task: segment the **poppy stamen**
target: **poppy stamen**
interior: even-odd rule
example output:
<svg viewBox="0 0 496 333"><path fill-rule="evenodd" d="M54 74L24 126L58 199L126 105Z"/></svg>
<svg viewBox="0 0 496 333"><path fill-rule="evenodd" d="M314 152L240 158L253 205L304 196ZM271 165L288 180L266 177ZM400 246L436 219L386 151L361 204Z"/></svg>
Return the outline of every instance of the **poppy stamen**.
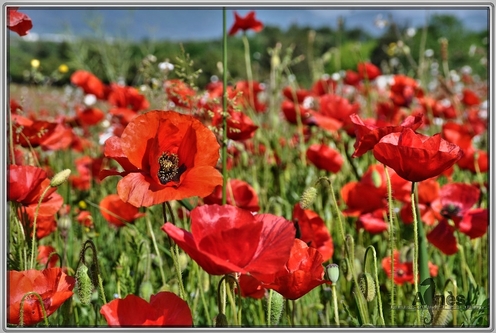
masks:
<svg viewBox="0 0 496 333"><path fill-rule="evenodd" d="M177 155L172 153L164 152L158 160L159 166L159 170L157 175L159 180L162 185L164 185L173 180L177 179L179 172L179 165L178 167L179 160Z"/></svg>

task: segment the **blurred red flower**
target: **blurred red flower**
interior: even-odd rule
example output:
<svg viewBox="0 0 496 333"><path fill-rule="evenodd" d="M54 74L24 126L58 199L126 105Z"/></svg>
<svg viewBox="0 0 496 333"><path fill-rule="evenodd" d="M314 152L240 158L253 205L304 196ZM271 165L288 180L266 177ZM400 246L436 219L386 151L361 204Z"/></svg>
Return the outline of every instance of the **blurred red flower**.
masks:
<svg viewBox="0 0 496 333"><path fill-rule="evenodd" d="M82 108L84 107L77 106L76 109L76 119L79 124L84 127L88 126L92 126L97 124L102 120L104 119L105 115L102 110L99 109L94 107L88 107Z"/></svg>
<svg viewBox="0 0 496 333"><path fill-rule="evenodd" d="M436 221L439 217L439 213L437 211L439 195L440 195L440 186L438 182L435 178L430 178L418 183L417 192L418 190L418 203L417 203L420 213L419 219L427 225L434 225ZM413 217L411 200L411 196L407 196L406 200L402 200L404 203L400 211L400 214L402 222L408 224L413 223Z"/></svg>
<svg viewBox="0 0 496 333"><path fill-rule="evenodd" d="M252 30L256 32L260 32L264 26L262 22L258 21L255 17L255 11L250 11L245 17L241 17L235 10L234 12L235 22L231 27L228 33L229 36L235 35L238 31L242 30L243 31Z"/></svg>
<svg viewBox="0 0 496 333"><path fill-rule="evenodd" d="M79 190L86 191L91 188L92 172L91 168L93 160L88 156L84 156L79 158L74 161L78 175L71 174L69 177L69 181L73 187Z"/></svg>
<svg viewBox="0 0 496 333"><path fill-rule="evenodd" d="M236 111L229 109L228 112L229 116L227 118L227 137L234 141L241 141L246 140L252 138L255 134L255 132L258 128L258 126L254 124L251 118L242 112ZM222 126L222 113L220 108L216 108L214 117L212 120L212 124L215 126Z"/></svg>
<svg viewBox="0 0 496 333"><path fill-rule="evenodd" d="M412 103L414 96L422 96L422 92L420 89L416 80L407 76L403 75L395 75L393 78L393 82L390 87L390 98L395 105L402 107L407 107Z"/></svg>
<svg viewBox="0 0 496 333"><path fill-rule="evenodd" d="M51 315L69 298L73 295L72 291L76 283L75 278L66 275L61 268L49 268L44 270L8 271L8 282L9 289L7 301L8 324L18 325L20 320L20 311L21 301L25 294L32 292L39 293L43 301L47 316ZM41 306L37 297L33 295L26 297L23 305L24 311L24 325L28 326L35 325L43 320L43 315Z"/></svg>
<svg viewBox="0 0 496 333"><path fill-rule="evenodd" d="M380 233L386 231L388 228L388 223L384 220L387 213L386 209L377 209L372 212L368 213L361 214L357 220L357 228L362 228L368 232L372 234Z"/></svg>
<svg viewBox="0 0 496 333"><path fill-rule="evenodd" d="M101 307L100 312L103 315L109 326L114 327L151 326L163 327L168 326L176 327L181 326L193 326L191 310L186 302L172 292L162 291L150 297L150 302L132 294L127 295L124 299L115 299L106 304Z"/></svg>
<svg viewBox="0 0 496 333"><path fill-rule="evenodd" d="M354 133L354 128L349 115L359 112L360 106L358 103L351 103L347 98L334 94L325 94L320 96L319 96L317 101L318 107L317 112L312 113L315 122L319 127L332 132L341 129Z"/></svg>
<svg viewBox="0 0 496 333"><path fill-rule="evenodd" d="M288 261L276 274L274 282L264 285L264 287L275 290L287 299L295 300L303 296L319 285L332 283L324 279L324 268L322 265L324 261L321 254L317 249L310 247L303 241L299 239L294 239L294 243Z"/></svg>
<svg viewBox="0 0 496 333"><path fill-rule="evenodd" d="M466 105L467 106L471 106L478 105L481 103L480 99L475 92L469 89L464 89L462 93L462 100L461 98L462 103Z"/></svg>
<svg viewBox="0 0 496 333"><path fill-rule="evenodd" d="M226 192L226 203L252 212L257 212L260 210L258 196L253 187L246 182L238 179L233 179L229 180ZM215 204L222 205L222 185L218 185L212 193L208 197L203 198L203 202L208 205Z"/></svg>
<svg viewBox="0 0 496 333"><path fill-rule="evenodd" d="M309 161L313 164L319 169L328 171L334 173L336 173L340 171L344 161L342 155L336 150L332 148L325 144L313 144L307 149L306 156Z"/></svg>
<svg viewBox="0 0 496 333"><path fill-rule="evenodd" d="M85 227L92 228L93 226L93 218L90 212L86 210L84 210L79 212L76 218L77 222L81 224L81 225Z"/></svg>
<svg viewBox="0 0 496 333"><path fill-rule="evenodd" d="M193 105L193 100L196 94L196 91L183 81L179 79L171 79L164 82L165 91L169 100L173 102L176 106L188 109L189 110Z"/></svg>
<svg viewBox="0 0 496 333"><path fill-rule="evenodd" d="M57 255L53 255L50 257L51 254L57 252L55 248L53 246L45 245L39 245L38 248L38 252L37 261L44 267L51 268L56 267L59 259ZM50 261L47 260L50 258Z"/></svg>
<svg viewBox="0 0 496 333"><path fill-rule="evenodd" d="M407 117L400 125L396 126L392 125L388 126L377 126L365 124L361 118L356 113L349 116L354 125L356 140L354 146L355 150L352 157L359 157L368 151L374 148L375 144L379 142L381 138L388 134L395 132L401 132L405 128L411 128L413 131L421 127L423 115L418 113Z"/></svg>
<svg viewBox="0 0 496 333"><path fill-rule="evenodd" d="M107 97L108 102L113 106L120 108L129 108L135 111L145 110L149 107L149 103L144 95L140 94L140 93L136 88L128 86L122 86L113 82L110 86Z"/></svg>
<svg viewBox="0 0 496 333"><path fill-rule="evenodd" d="M362 63L358 63L357 68L358 73L361 80L367 80L371 81L378 77L380 74L381 76L381 71L378 67L373 64L369 62L360 62Z"/></svg>
<svg viewBox="0 0 496 333"><path fill-rule="evenodd" d="M394 256L394 280L395 284L400 285L407 283L414 284L413 267L413 263L410 261L404 261L400 260L400 254L398 250L394 250L393 254ZM382 267L389 278L391 277L391 259L389 255L382 260ZM437 276L438 271L438 267L429 261L428 264L430 276L433 277Z"/></svg>
<svg viewBox="0 0 496 333"><path fill-rule="evenodd" d="M31 21L30 17L23 13L19 12L17 7L8 7L7 10L8 21L7 26L9 29L15 32L20 36L27 35L28 31L33 27L32 21Z"/></svg>
<svg viewBox="0 0 496 333"><path fill-rule="evenodd" d="M109 194L101 200L100 205L100 212L106 221L115 226L120 227L124 226L128 223L133 223L137 219L141 217L145 216L145 214L139 212L138 208L134 206L129 203L125 202L120 199L119 195L115 194Z"/></svg>
<svg viewBox="0 0 496 333"><path fill-rule="evenodd" d="M208 273L214 275L222 275L230 273L247 273L261 281L271 282L276 272L287 262L295 234L295 229L292 223L283 218L268 214L253 214L249 211L228 205L204 205L195 207L191 212L191 233L168 222L162 228L174 241L182 249Z"/></svg>
<svg viewBox="0 0 496 333"><path fill-rule="evenodd" d="M392 168L401 177L412 182L418 182L432 177L437 176L450 167L461 158L463 153L457 145L448 142L441 138L440 134L436 134L431 137L416 133L410 128L404 128L402 132L395 132L382 137L380 141L375 145L373 150L374 156L378 161Z"/></svg>
<svg viewBox="0 0 496 333"><path fill-rule="evenodd" d="M242 297L250 297L256 299L260 299L264 297L266 289L261 282L252 276L247 274L241 274L238 279L238 284L239 282Z"/></svg>
<svg viewBox="0 0 496 333"><path fill-rule="evenodd" d="M35 120L20 116L16 114L12 114L13 126L13 140L15 144L20 144L22 147L35 148L39 146L48 138L53 134L57 126L58 123L41 120Z"/></svg>
<svg viewBox="0 0 496 333"><path fill-rule="evenodd" d="M83 70L77 70L72 74L70 79L71 83L81 88L85 94L90 94L94 95L98 99L105 99L108 88L100 79L90 72Z"/></svg>
<svg viewBox="0 0 496 333"><path fill-rule="evenodd" d="M318 250L322 256L324 262L332 258L334 248L332 239L323 219L315 212L309 209L305 209L301 208L300 204L296 203L293 209L293 223L297 223L300 233L299 239L305 242L309 246Z"/></svg>
<svg viewBox="0 0 496 333"><path fill-rule="evenodd" d="M288 100L284 100L281 104L281 109L285 118L289 123L294 124L298 124L298 113L299 113L302 124L308 125L312 124L311 116L313 112L309 109L300 104L296 104Z"/></svg>
<svg viewBox="0 0 496 333"><path fill-rule="evenodd" d="M47 172L40 168L29 166L9 165L8 192L8 200L18 202L20 205L17 213L25 228L32 228L36 210L41 195L50 184L50 180L47 176ZM62 206L63 202L63 198L56 192L57 187L51 187L44 196L40 205L37 219L36 236L40 239L49 235L56 229L55 215ZM27 222L24 217L27 216Z"/></svg>
<svg viewBox="0 0 496 333"><path fill-rule="evenodd" d="M120 172L113 170L101 170L100 175L101 180L110 175L123 175L117 186L117 191L121 199L137 207L144 206L150 206L172 200L179 200L195 196L203 197L209 195L216 187L222 183L222 175L214 168L219 158L219 145L215 136L208 128L195 118L172 111L166 111L154 110L141 115L133 119L124 130L120 138L114 136L105 141L104 155L115 160L123 167L124 171Z"/></svg>

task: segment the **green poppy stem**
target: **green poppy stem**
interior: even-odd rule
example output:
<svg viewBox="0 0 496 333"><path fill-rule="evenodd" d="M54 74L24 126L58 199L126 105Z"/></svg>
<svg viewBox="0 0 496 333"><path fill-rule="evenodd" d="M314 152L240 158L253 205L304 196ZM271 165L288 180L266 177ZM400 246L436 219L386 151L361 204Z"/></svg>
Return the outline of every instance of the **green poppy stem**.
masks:
<svg viewBox="0 0 496 333"><path fill-rule="evenodd" d="M336 290L336 286L333 282L332 286L331 284L333 302L334 312L334 317L337 328L338 327L340 326L339 317L338 306Z"/></svg>
<svg viewBox="0 0 496 333"><path fill-rule="evenodd" d="M49 185L45 189L41 195L36 208L34 218L33 224L32 239L31 256L30 265L30 269L34 269L35 258L37 252L35 252L36 246L36 236L37 218L39 213L39 209L44 198L49 189L53 186Z"/></svg>
<svg viewBox="0 0 496 333"><path fill-rule="evenodd" d="M250 52L249 42L246 33L246 31L243 31L242 40L243 40L244 48L245 62L247 73L247 77L250 96L250 103L254 110L255 110L255 100L253 84L254 85L251 65Z"/></svg>
<svg viewBox="0 0 496 333"><path fill-rule="evenodd" d="M28 296L33 295L37 298L40 304L42 311L44 322L46 327L49 327L48 318L44 304L43 300L41 296L41 295L36 292L27 292L22 298L20 304L20 311L19 316L20 314L19 326L23 327L24 325L24 304L25 300Z"/></svg>
<svg viewBox="0 0 496 333"><path fill-rule="evenodd" d="M386 165L384 165L384 169L386 177L387 182L388 202L388 207L389 229L389 243L390 251L391 273L390 280L391 284L391 288L390 292L391 294L391 298L390 325L394 327L395 321L395 308L396 310L395 301L395 284L394 279L395 275L394 266L394 261L395 239L395 234L393 214L393 209L392 188L390 176Z"/></svg>
<svg viewBox="0 0 496 333"><path fill-rule="evenodd" d="M227 105L227 45L226 18L226 7L223 7L223 69L222 73L223 79L223 107L222 122L223 126L222 137L222 171L223 178L222 195L222 204L225 205L227 201L227 197L226 193L227 189L227 145L228 141L227 134L227 118L228 114Z"/></svg>

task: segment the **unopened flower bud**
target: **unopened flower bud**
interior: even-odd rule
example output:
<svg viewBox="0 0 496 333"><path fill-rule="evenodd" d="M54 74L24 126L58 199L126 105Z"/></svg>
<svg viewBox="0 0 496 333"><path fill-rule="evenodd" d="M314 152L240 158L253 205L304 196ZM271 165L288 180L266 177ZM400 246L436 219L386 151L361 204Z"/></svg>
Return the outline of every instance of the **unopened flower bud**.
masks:
<svg viewBox="0 0 496 333"><path fill-rule="evenodd" d="M303 193L300 200L300 205L302 209L308 209L315 200L317 195L317 189L314 187L308 187Z"/></svg>
<svg viewBox="0 0 496 333"><path fill-rule="evenodd" d="M83 264L77 269L76 275L76 279L77 283L76 290L79 298L82 304L87 305L91 302L91 300L93 285L90 278L88 274L88 267Z"/></svg>
<svg viewBox="0 0 496 333"><path fill-rule="evenodd" d="M69 177L71 170L69 169L65 169L55 174L51 180L50 185L52 187L57 187L64 183Z"/></svg>
<svg viewBox="0 0 496 333"><path fill-rule="evenodd" d="M372 301L375 298L376 294L376 289L375 282L371 274L370 274L366 272L361 274L360 275L358 281L360 289L368 302Z"/></svg>

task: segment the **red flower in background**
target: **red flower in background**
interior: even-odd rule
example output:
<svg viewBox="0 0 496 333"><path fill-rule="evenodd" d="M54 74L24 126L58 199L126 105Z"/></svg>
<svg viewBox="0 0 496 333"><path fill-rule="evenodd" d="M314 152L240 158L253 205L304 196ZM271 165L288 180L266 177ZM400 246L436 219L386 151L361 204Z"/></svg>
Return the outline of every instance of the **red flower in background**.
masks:
<svg viewBox="0 0 496 333"><path fill-rule="evenodd" d="M50 186L50 181L45 170L31 166L27 166L9 165L8 192L8 200L20 203L19 211L17 212L20 219L25 224L25 228L29 227L32 228L35 214L41 194ZM40 205L37 219L36 236L40 239L49 235L56 229L56 222L54 217L61 207L63 203L63 199L56 191L57 188L51 187L44 196ZM24 213L28 220L23 219Z"/></svg>
<svg viewBox="0 0 496 333"><path fill-rule="evenodd" d="M81 88L85 94L90 94L94 95L98 99L104 99L106 95L108 87L103 83L100 79L90 72L83 70L77 70L72 74L70 79L71 83Z"/></svg>
<svg viewBox="0 0 496 333"><path fill-rule="evenodd" d="M89 190L91 188L92 172L91 168L93 161L90 156L84 156L79 158L74 161L78 175L69 175L69 181L73 187L80 190L85 191Z"/></svg>
<svg viewBox="0 0 496 333"><path fill-rule="evenodd" d="M324 280L324 269L322 265L324 261L321 254L317 249L310 247L303 241L299 239L294 239L294 243L287 263L276 273L274 282L264 285L264 287L275 290L287 299L295 300L303 296L316 287L325 283L330 284L330 281Z"/></svg>
<svg viewBox="0 0 496 333"><path fill-rule="evenodd" d="M418 190L418 203L417 203L420 213L420 220L427 225L434 225L440 214L436 211L438 204L437 205L440 193L440 186L437 180L433 178L431 178L418 183L417 192ZM411 196L407 196L406 200L402 200L404 204L401 209L400 214L402 221L407 224L413 223L413 217L411 200Z"/></svg>
<svg viewBox="0 0 496 333"><path fill-rule="evenodd" d="M229 115L227 119L227 137L232 140L237 141L241 141L249 139L253 137L258 126L254 124L250 117L245 114L241 112L230 109L228 112ZM217 108L212 123L215 126L222 126L222 115L221 110Z"/></svg>
<svg viewBox="0 0 496 333"><path fill-rule="evenodd" d="M7 301L7 311L8 315L7 322L14 325L19 325L21 300L28 292L34 292L39 293L43 301L47 316L51 315L69 298L73 295L72 291L75 285L75 278L66 275L61 268L49 268L44 270L8 271L8 282L9 289ZM41 306L37 297L33 295L26 297L23 304L24 312L24 324L27 326L35 325L43 320L43 315Z"/></svg>
<svg viewBox="0 0 496 333"><path fill-rule="evenodd" d="M82 126L92 126L97 124L102 120L104 119L105 115L101 109L90 107L83 108L78 106L77 108L76 106L76 115L77 113L76 119L78 123Z"/></svg>
<svg viewBox="0 0 496 333"><path fill-rule="evenodd" d="M410 128L414 130L418 129L422 124L422 114L416 114L408 117L398 126L390 125L392 126L381 126L381 127L365 124L361 118L356 114L351 114L350 118L355 127L355 132L356 140L354 146L355 150L352 157L358 157L370 150L379 142L381 138L388 134L395 132L401 132L405 128Z"/></svg>
<svg viewBox="0 0 496 333"><path fill-rule="evenodd" d="M295 235L295 229L292 223L283 218L268 214L258 214L254 215L250 212L230 205L204 205L194 208L191 212L191 233L168 222L162 228L174 241L182 249L208 273L214 275L222 275L230 273L247 273L261 281L271 282L276 272L287 262Z"/></svg>
<svg viewBox="0 0 496 333"><path fill-rule="evenodd" d="M119 108L129 108L135 111L145 110L149 107L149 103L144 95L140 94L136 88L128 86L123 86L113 83L111 83L107 98L108 102L112 105Z"/></svg>
<svg viewBox="0 0 496 333"><path fill-rule="evenodd" d="M311 163L315 165L318 169L325 170L330 172L335 173L339 172L341 168L344 161L343 158L339 152L325 144L313 144L307 149L306 156Z"/></svg>
<svg viewBox="0 0 496 333"><path fill-rule="evenodd" d="M475 106L480 104L481 103L480 99L476 93L469 89L464 89L462 93L462 100L461 98L462 103L466 105L467 106Z"/></svg>
<svg viewBox="0 0 496 333"><path fill-rule="evenodd" d="M338 95L332 94L324 94L318 98L318 110L312 114L316 124L320 127L331 132L341 129L350 130L352 133L354 128L350 118L350 114L358 113L360 106L358 103L352 103L347 99Z"/></svg>
<svg viewBox="0 0 496 333"><path fill-rule="evenodd" d="M374 156L378 161L392 168L401 177L412 182L418 182L438 175L452 166L457 161L461 158L463 153L457 145L448 142L441 138L440 134L436 134L431 137L416 133L410 128L404 128L402 132L395 132L382 137L380 141L375 145L373 150Z"/></svg>
<svg viewBox="0 0 496 333"><path fill-rule="evenodd" d="M298 225L300 233L299 239L305 242L309 246L318 250L322 256L323 263L324 262L332 258L334 248L332 239L323 219L314 211L307 209L302 209L299 203L296 203L293 210L293 221Z"/></svg>
<svg viewBox="0 0 496 333"><path fill-rule="evenodd" d="M101 170L100 175L101 180L110 175L123 175L117 186L117 191L121 199L137 207L144 206L150 206L172 200L179 200L194 196L203 197L210 194L216 186L222 184L222 175L215 169L219 156L219 145L214 134L198 120L190 116L171 111L154 110L134 118L124 130L121 137L110 137L105 143L104 155L115 160L125 169L122 173L114 170Z"/></svg>
<svg viewBox="0 0 496 333"><path fill-rule="evenodd" d="M38 253L37 260L43 267L52 268L57 266L57 263L59 259L57 255L53 255L50 257L50 255L57 252L55 248L51 246L47 245L39 245L38 248Z"/></svg>
<svg viewBox="0 0 496 333"><path fill-rule="evenodd" d="M380 233L385 231L388 229L388 225L384 220L386 212L386 209L378 209L373 212L362 214L358 217L357 222L357 228L362 228L368 232L372 234Z"/></svg>
<svg viewBox="0 0 496 333"><path fill-rule="evenodd" d="M281 108L284 116L287 121L292 124L298 124L298 113L303 124L308 125L312 124L312 120L311 116L313 112L309 109L300 104L296 104L288 100L284 100L281 104Z"/></svg>
<svg viewBox="0 0 496 333"><path fill-rule="evenodd" d="M34 148L38 147L44 143L56 130L58 124L54 122L45 121L41 120L33 120L17 115L12 114L13 126L13 140L15 144L19 144L23 147L31 148L30 147Z"/></svg>
<svg viewBox="0 0 496 333"><path fill-rule="evenodd" d="M250 297L256 299L262 299L265 295L265 288L261 282L252 276L247 274L241 274L238 279L238 284L239 282L242 297Z"/></svg>
<svg viewBox="0 0 496 333"><path fill-rule="evenodd" d="M7 27L21 36L27 35L28 31L33 27L32 21L31 21L30 17L23 13L19 12L17 7L8 7L7 12L8 20Z"/></svg>
<svg viewBox="0 0 496 333"><path fill-rule="evenodd" d="M110 194L103 198L100 203L100 212L104 218L106 220L111 224L117 227L122 227L129 223L133 223L137 219L141 217L145 216L145 214L139 212L138 208L128 203L121 200L118 194Z"/></svg>
<svg viewBox="0 0 496 333"><path fill-rule="evenodd" d="M398 250L394 250L393 254L394 258L394 280L395 284L400 285L407 283L414 284L413 267L413 263L409 261L404 261L400 260L400 254ZM388 277L391 277L391 259L389 255L382 260L382 267L386 273ZM437 276L438 271L438 267L430 262L428 262L429 271L431 277Z"/></svg>
<svg viewBox="0 0 496 333"><path fill-rule="evenodd" d="M245 17L241 17L235 10L234 12L235 22L231 27L228 33L231 36L236 34L240 30L244 31L251 30L258 32L262 30L264 26L262 22L258 21L255 17L255 11L250 11Z"/></svg>
<svg viewBox="0 0 496 333"><path fill-rule="evenodd" d="M378 67L373 64L369 62L360 62L362 63L358 63L357 68L358 73L361 80L367 80L371 81L378 77L380 74L381 76L381 71Z"/></svg>
<svg viewBox="0 0 496 333"><path fill-rule="evenodd" d="M186 302L172 292L162 291L150 297L150 302L131 294L122 299L115 299L101 307L100 312L103 315L109 326L115 327L152 326L158 326L162 327L167 326L193 326L191 310Z"/></svg>
<svg viewBox="0 0 496 333"><path fill-rule="evenodd" d="M170 101L171 101L177 106L189 109L193 106L193 100L196 94L196 91L183 81L179 79L171 79L164 82L165 87L165 91Z"/></svg>
<svg viewBox="0 0 496 333"><path fill-rule="evenodd" d="M230 179L227 185L226 194L226 203L252 212L257 212L260 210L258 196L253 187L246 182L238 179ZM203 198L203 202L208 205L215 204L222 205L222 185L218 185L215 189L209 196Z"/></svg>
<svg viewBox="0 0 496 333"><path fill-rule="evenodd" d="M395 105L403 107L408 107L416 96L421 96L422 92L418 86L417 80L404 75L394 75L393 82L390 87L390 98Z"/></svg>

